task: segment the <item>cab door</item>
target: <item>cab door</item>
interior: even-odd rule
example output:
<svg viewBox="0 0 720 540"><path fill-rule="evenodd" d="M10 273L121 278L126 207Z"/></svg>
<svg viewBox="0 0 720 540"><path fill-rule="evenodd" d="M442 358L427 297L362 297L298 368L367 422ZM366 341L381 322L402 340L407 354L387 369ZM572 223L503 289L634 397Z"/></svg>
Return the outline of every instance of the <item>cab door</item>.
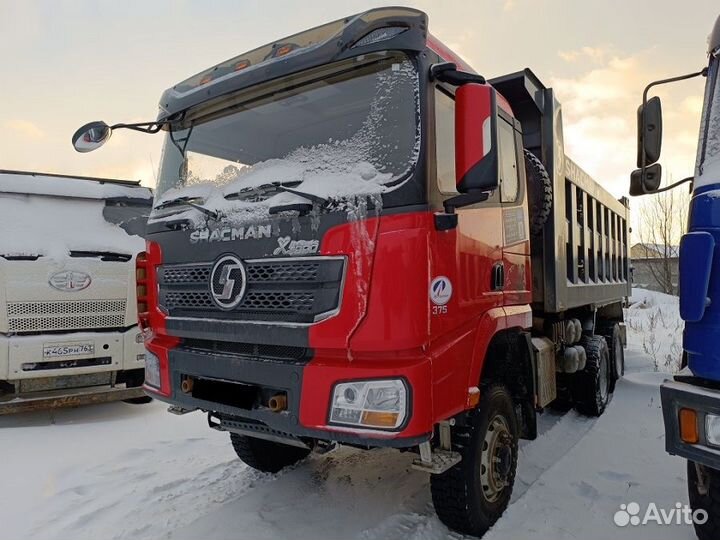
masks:
<svg viewBox="0 0 720 540"><path fill-rule="evenodd" d="M498 189L494 191L487 201L456 209L458 224L450 230L431 229L429 233L429 315L430 343L427 353L432 357L434 409L436 417L447 417L463 407L468 390L469 372L477 340L488 342L488 337L478 337L478 328L486 325L483 321L496 320L503 305L503 291L495 279L493 269L502 264L503 250L502 211ZM438 85L433 90L433 106L434 144L430 145L435 157L429 160L428 195L431 212L443 212L443 201L459 195L456 186L455 153L455 104L452 90Z"/></svg>
<svg viewBox="0 0 720 540"><path fill-rule="evenodd" d="M501 111L498 121L498 136L500 159L499 167L502 234L502 260L494 267L494 278L503 292L503 304L507 306L529 304L531 300L530 250L527 196L522 138L518 121Z"/></svg>

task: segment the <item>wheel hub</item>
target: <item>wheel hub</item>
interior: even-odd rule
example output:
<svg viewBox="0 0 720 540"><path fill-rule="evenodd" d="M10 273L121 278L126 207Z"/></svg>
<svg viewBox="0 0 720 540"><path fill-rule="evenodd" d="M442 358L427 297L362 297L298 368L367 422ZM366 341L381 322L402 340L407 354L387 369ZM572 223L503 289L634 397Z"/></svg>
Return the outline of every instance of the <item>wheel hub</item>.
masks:
<svg viewBox="0 0 720 540"><path fill-rule="evenodd" d="M494 502L500 497L505 489L509 486L512 467L513 454L512 439L507 421L503 416L497 415L490 422L482 445L481 468L480 472L482 489L485 497L489 502Z"/></svg>

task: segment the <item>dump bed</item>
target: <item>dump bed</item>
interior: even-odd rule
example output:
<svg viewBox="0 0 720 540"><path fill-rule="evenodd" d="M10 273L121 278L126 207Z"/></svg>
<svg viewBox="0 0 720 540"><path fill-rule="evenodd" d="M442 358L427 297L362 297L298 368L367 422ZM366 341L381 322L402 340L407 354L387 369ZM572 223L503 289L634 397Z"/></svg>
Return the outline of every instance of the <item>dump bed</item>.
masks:
<svg viewBox="0 0 720 540"><path fill-rule="evenodd" d="M516 117L522 124L524 146L540 158L551 178L553 186L552 213L546 223L542 235L532 238L533 307L536 312L555 313L586 305L600 306L620 301L630 293L628 249L628 210L626 198L616 199L569 158L565 157L561 107L552 89L546 88L530 70L526 70L493 79L489 81L510 103Z"/></svg>

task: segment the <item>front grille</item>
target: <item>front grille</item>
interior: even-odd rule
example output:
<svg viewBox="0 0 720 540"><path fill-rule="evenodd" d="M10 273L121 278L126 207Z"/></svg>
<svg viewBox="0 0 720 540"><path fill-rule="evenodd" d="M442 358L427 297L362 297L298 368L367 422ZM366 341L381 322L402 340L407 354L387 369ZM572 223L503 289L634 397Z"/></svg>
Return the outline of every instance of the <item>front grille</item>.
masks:
<svg viewBox="0 0 720 540"><path fill-rule="evenodd" d="M20 333L108 328L119 328L125 326L126 300L83 300L61 301L21 302L7 302L9 332Z"/></svg>
<svg viewBox="0 0 720 540"><path fill-rule="evenodd" d="M227 310L219 308L213 300L210 284L213 263L175 264L161 266L158 270L160 302L171 316L197 318L211 318L229 320L247 320L277 322L300 322L311 323L336 310L339 305L344 266L344 257L306 257L292 259L276 258L245 261L246 288L241 301L234 309Z"/></svg>
<svg viewBox="0 0 720 540"><path fill-rule="evenodd" d="M184 339L179 347L191 353L249 357L263 359L292 360L296 361L308 359L310 355L309 349L302 347L283 345L259 344L193 339Z"/></svg>
<svg viewBox="0 0 720 540"><path fill-rule="evenodd" d="M166 284L173 284L206 283L209 278L212 266L205 264L200 265L168 266L164 267L163 277Z"/></svg>
<svg viewBox="0 0 720 540"><path fill-rule="evenodd" d="M248 267L248 276L249 280L259 282L276 282L285 281L296 282L313 281L317 278L320 267L320 264L316 262L298 262L296 263L287 263L282 265L276 264L253 264Z"/></svg>

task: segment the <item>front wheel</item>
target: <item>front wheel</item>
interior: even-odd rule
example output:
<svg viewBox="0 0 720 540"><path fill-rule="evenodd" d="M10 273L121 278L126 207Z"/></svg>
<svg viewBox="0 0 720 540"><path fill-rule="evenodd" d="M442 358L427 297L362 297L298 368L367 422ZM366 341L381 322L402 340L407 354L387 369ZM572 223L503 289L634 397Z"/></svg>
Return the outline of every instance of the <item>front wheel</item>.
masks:
<svg viewBox="0 0 720 540"><path fill-rule="evenodd" d="M518 453L518 427L512 399L506 387L501 385L494 385L482 391L479 408L471 413L468 424L453 429L453 449L462 455L462 461L442 474L431 476L431 489L433 504L440 520L450 528L461 533L478 536L484 534L499 518L508 506L512 492L516 472Z"/></svg>
<svg viewBox="0 0 720 540"><path fill-rule="evenodd" d="M276 473L285 467L294 464L308 456L311 450L242 435L232 432L230 436L233 447L238 457L247 465L262 472Z"/></svg>
<svg viewBox="0 0 720 540"><path fill-rule="evenodd" d="M701 525L696 519L695 530L699 540L717 540L720 536L720 471L701 466L689 460L687 464L688 488L690 505L694 513L701 509L707 514L707 521Z"/></svg>

